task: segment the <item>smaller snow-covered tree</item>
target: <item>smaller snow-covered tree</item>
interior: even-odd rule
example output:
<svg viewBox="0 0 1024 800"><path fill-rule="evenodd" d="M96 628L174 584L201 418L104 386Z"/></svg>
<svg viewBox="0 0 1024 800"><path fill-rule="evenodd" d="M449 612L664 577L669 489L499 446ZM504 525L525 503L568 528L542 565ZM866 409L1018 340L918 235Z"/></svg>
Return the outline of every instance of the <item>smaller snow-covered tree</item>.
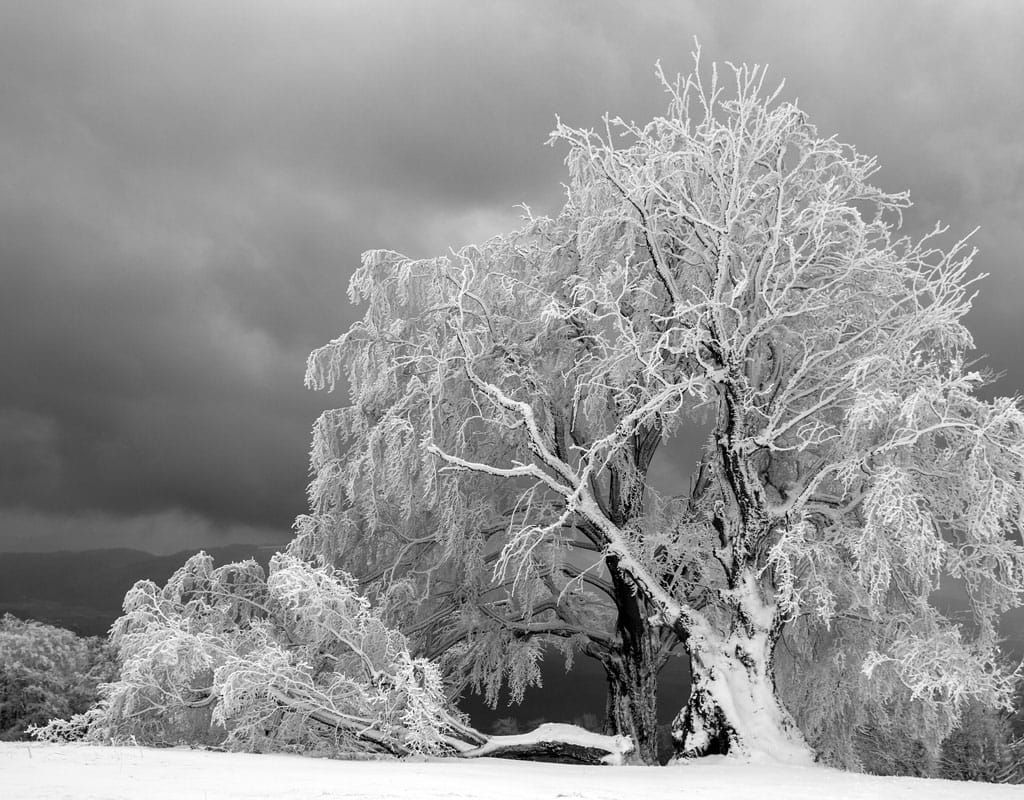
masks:
<svg viewBox="0 0 1024 800"><path fill-rule="evenodd" d="M77 735L100 741L131 739L148 744L207 743L242 750L289 750L337 752L433 753L465 749L483 740L448 709L438 668L429 661L411 657L405 637L387 626L345 574L279 554L271 560L267 575L253 560L214 568L212 557L200 552L179 569L162 589L150 581L138 582L125 598L125 613L112 628L112 638L123 664L119 679L104 687L102 703L82 716L38 730L39 738L62 739Z"/></svg>
<svg viewBox="0 0 1024 800"><path fill-rule="evenodd" d="M0 739L24 738L29 727L42 724L54 717L63 717L82 712L97 700L98 684L111 678L117 672L111 649L101 639L79 637L71 631L34 621L24 621L6 613L0 620Z"/></svg>

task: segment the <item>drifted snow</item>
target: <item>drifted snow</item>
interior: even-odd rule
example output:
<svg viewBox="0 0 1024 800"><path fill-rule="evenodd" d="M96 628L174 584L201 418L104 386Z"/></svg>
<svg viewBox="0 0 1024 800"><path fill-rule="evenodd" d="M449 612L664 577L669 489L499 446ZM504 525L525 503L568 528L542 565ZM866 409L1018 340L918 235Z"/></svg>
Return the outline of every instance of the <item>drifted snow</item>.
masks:
<svg viewBox="0 0 1024 800"><path fill-rule="evenodd" d="M5 800L138 800L256 800L313 800L550 800L572 798L591 800L720 800L996 800L1023 797L1022 787L904 778L882 778L839 772L821 767L744 764L725 758L711 758L680 767L588 767L488 759L415 761L339 761L288 755L254 755L171 749L18 743L0 743L0 796Z"/></svg>
<svg viewBox="0 0 1024 800"><path fill-rule="evenodd" d="M733 594L757 632L750 636L733 635L717 645L710 635L692 638L691 644L695 666L700 672L693 679L708 691L740 738L739 747L747 761L808 765L812 763L812 754L789 715L780 704L771 677L771 666L765 661L770 651L768 633L776 616L774 606L762 602L754 573L748 569ZM690 751L697 751L707 744L708 730L698 728L687 744ZM747 664L742 663L739 657L740 649L746 654Z"/></svg>
<svg viewBox="0 0 1024 800"><path fill-rule="evenodd" d="M721 658L717 663L711 660L716 676L710 683L714 690L714 696L728 719L744 737L743 745L746 757L753 761L789 763L796 765L810 764L812 760L811 752L803 742L798 731L783 711L767 678L752 681L739 664ZM757 664L757 670L762 677L767 670L764 664Z"/></svg>
<svg viewBox="0 0 1024 800"><path fill-rule="evenodd" d="M634 750L630 737L597 734L575 725L556 723L546 723L527 733L512 735L493 736L480 748L470 751L474 755L484 756L505 747L514 746L526 746L549 742L555 742L608 751L609 755L601 759L607 764L619 765L623 763L625 756Z"/></svg>

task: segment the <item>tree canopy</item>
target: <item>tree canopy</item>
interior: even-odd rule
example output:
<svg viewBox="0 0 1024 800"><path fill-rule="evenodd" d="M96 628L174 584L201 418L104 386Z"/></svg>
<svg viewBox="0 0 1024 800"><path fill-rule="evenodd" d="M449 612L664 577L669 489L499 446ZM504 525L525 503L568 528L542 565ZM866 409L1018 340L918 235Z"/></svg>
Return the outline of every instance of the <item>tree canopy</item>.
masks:
<svg viewBox="0 0 1024 800"><path fill-rule="evenodd" d="M644 637L681 644L690 658L694 689L674 728L680 754L764 751L781 758L805 758L809 748L775 686L775 652L783 636L794 653L783 691L814 744L839 752L843 717L855 706L880 712L900 701L917 707L935 731L948 731L965 699L1004 702L1014 681L998 661L998 614L1019 603L1024 581L1020 526L1024 487L1024 417L1015 399L978 397L986 377L966 364L973 342L964 322L977 281L966 239L943 247L944 227L916 240L899 234L909 197L875 187L876 161L832 137L823 137L796 106L765 90L763 69L741 66L695 74L668 82L669 111L644 126L609 117L599 131L557 125L551 142L568 148L565 205L554 218L526 215L523 229L431 259L411 259L390 251L369 251L351 281L350 298L367 306L364 318L310 357L307 381L319 388L348 384L350 404L324 415L314 430L312 512L299 526L309 551L349 551L384 568L389 587L428 601L456 597L458 613L436 621L443 631L475 624L466 615L496 615L496 630L563 631L575 642L622 641L597 587L617 575L641 603ZM655 451L702 418L712 431L690 487L661 498L646 477ZM971 624L961 624L929 600L945 578L966 586ZM814 683L824 668L850 692L822 705Z"/></svg>

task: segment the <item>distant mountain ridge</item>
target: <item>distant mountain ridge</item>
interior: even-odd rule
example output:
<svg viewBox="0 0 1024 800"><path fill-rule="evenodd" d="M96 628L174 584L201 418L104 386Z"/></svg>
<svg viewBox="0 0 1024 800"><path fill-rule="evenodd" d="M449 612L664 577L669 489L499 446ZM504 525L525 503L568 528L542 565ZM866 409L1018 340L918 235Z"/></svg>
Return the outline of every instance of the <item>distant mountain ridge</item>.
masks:
<svg viewBox="0 0 1024 800"><path fill-rule="evenodd" d="M156 555L140 550L118 548L112 549L39 553L0 553L0 614L9 613L24 619L33 619L72 630L81 635L105 635L113 622L121 613L124 595L138 580L149 579L162 585L195 551L187 550L168 555ZM252 558L266 565L276 546L236 544L222 547L205 548L217 565Z"/></svg>

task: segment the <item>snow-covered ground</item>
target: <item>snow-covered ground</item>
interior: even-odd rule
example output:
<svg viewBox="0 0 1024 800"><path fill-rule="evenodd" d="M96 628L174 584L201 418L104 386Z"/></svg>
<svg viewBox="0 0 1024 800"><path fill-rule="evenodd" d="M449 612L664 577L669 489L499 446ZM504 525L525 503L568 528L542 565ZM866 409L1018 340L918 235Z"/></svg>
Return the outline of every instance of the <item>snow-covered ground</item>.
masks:
<svg viewBox="0 0 1024 800"><path fill-rule="evenodd" d="M293 800L377 798L391 800L545 800L559 798L589 800L666 800L716 798L763 800L983 800L1024 796L1024 787L899 778L883 778L843 773L819 767L793 767L739 764L723 759L670 768L569 766L493 759L413 761L337 761L285 755L247 755L188 750L15 743L0 743L0 797L4 800L58 800L229 800L286 798Z"/></svg>

